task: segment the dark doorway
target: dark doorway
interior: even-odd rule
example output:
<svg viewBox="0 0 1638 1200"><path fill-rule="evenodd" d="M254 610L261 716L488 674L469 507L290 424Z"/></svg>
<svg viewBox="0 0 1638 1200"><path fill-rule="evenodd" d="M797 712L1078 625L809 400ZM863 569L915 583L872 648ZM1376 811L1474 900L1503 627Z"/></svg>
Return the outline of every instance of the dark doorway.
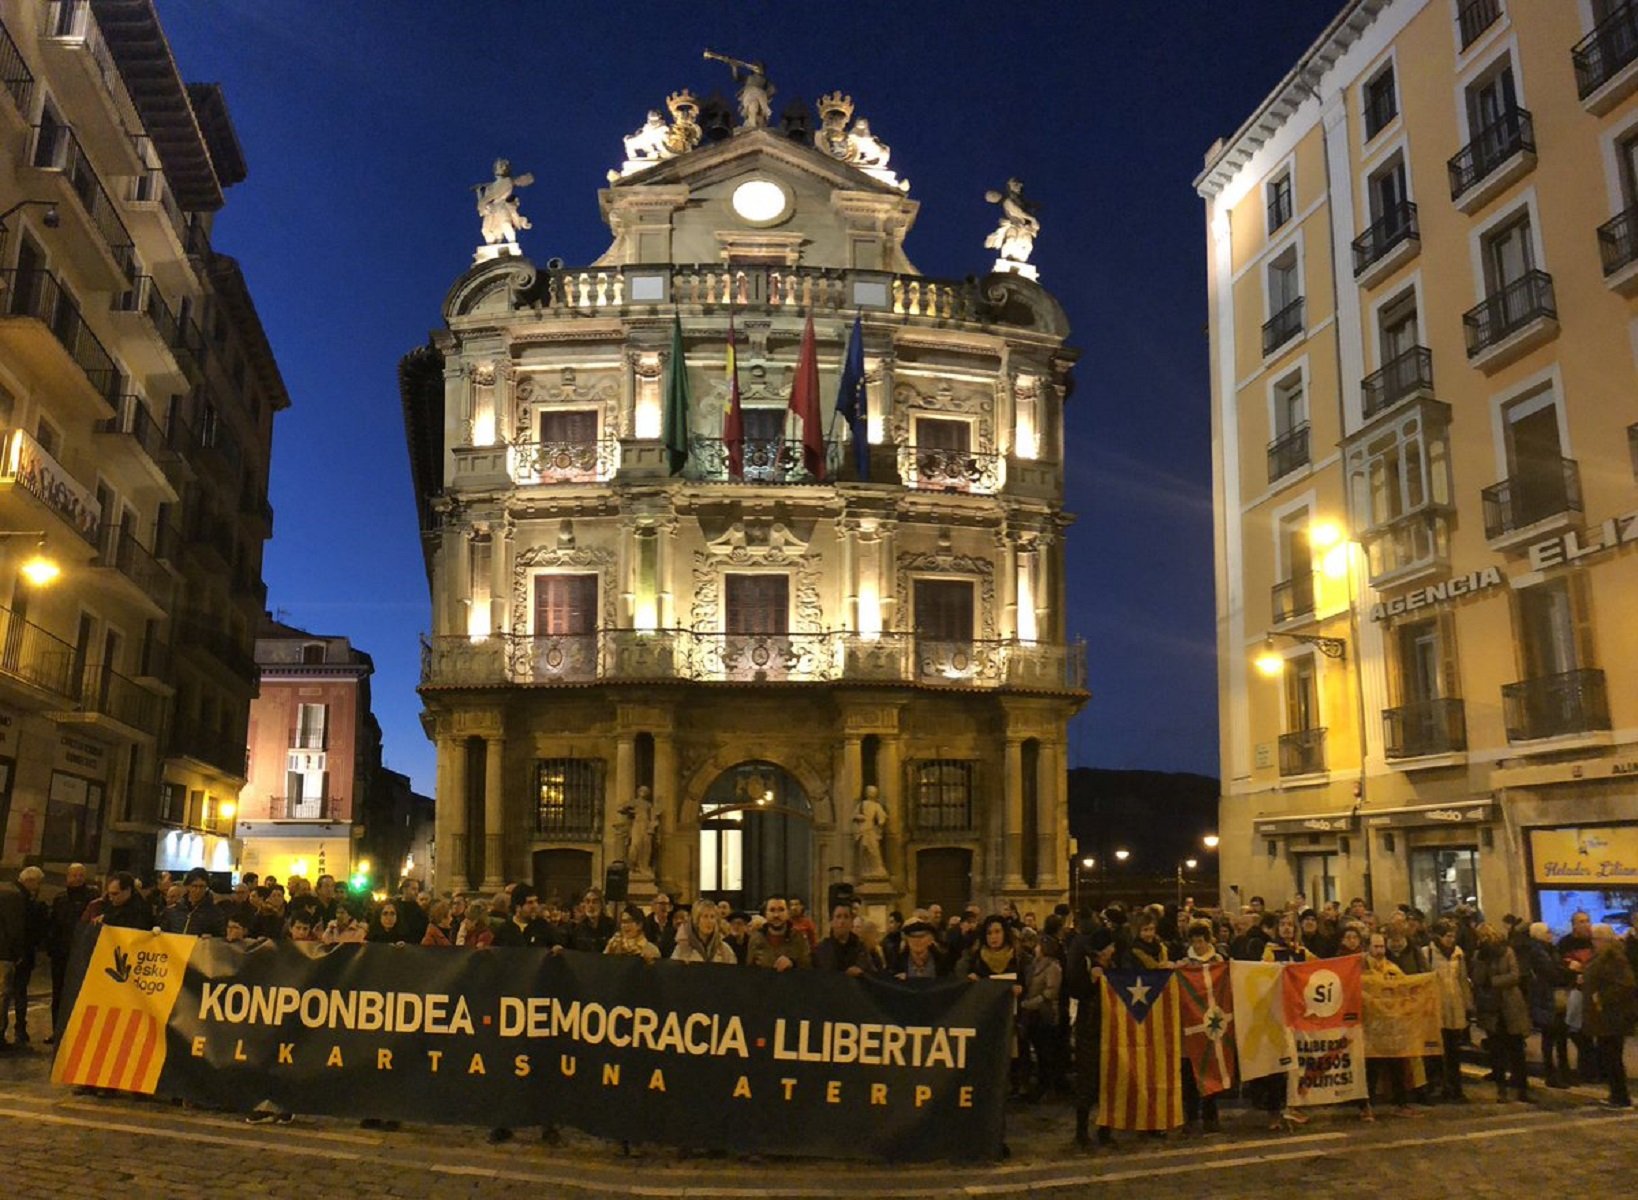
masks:
<svg viewBox="0 0 1638 1200"><path fill-rule="evenodd" d="M946 914L957 914L972 898L972 851L958 848L934 848L917 851L917 876L916 907L926 908L935 903L941 905Z"/></svg>
<svg viewBox="0 0 1638 1200"><path fill-rule="evenodd" d="M804 790L793 776L771 762L751 761L727 769L712 783L701 803L699 894L704 898L727 901L737 907L759 907L769 896L799 897L812 906L812 811Z"/></svg>
<svg viewBox="0 0 1638 1200"><path fill-rule="evenodd" d="M557 896L568 908L592 886L592 855L590 851L571 849L544 849L535 852L533 858L533 882L542 900L550 896Z"/></svg>

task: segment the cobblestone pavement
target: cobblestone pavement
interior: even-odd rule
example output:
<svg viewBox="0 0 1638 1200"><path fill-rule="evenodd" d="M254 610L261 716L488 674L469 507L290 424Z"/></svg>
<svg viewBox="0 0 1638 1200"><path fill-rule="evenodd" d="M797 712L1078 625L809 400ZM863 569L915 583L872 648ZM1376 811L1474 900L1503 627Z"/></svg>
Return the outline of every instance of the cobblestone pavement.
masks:
<svg viewBox="0 0 1638 1200"><path fill-rule="evenodd" d="M819 1160L685 1157L672 1150L635 1146L628 1157L615 1144L571 1133L555 1148L526 1137L499 1148L485 1145L479 1128L416 1126L386 1133L332 1118L298 1118L291 1126L247 1126L239 1118L153 1101L76 1094L49 1084L49 1049L38 1044L0 1055L0 1194L10 1200L71 1194L122 1197L223 1195L301 1200L316 1196L411 1197L591 1196L812 1198L1053 1197L1155 1197L1158 1190L1196 1197L1300 1197L1375 1196L1488 1198L1525 1196L1546 1189L1582 1200L1633 1196L1638 1175L1638 1115L1600 1109L1598 1089L1534 1090L1538 1103L1498 1105L1475 1069L1466 1106L1443 1106L1364 1125L1353 1110L1321 1110L1297 1133L1269 1133L1261 1114L1225 1104L1223 1134L1200 1138L1117 1135L1117 1145L1090 1155L1072 1148L1070 1108L1063 1101L1019 1108L1009 1114L1007 1161L981 1164L923 1164L894 1168Z"/></svg>

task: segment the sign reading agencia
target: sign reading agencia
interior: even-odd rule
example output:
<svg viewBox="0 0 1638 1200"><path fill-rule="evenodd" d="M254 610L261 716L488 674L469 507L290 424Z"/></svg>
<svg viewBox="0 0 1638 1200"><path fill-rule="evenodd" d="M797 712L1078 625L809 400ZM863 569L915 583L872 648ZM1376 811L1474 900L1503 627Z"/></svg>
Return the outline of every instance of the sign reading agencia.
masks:
<svg viewBox="0 0 1638 1200"><path fill-rule="evenodd" d="M1638 541L1638 510L1607 520L1591 530L1570 530L1530 544L1524 551L1532 573L1574 564L1584 559L1609 552ZM1490 566L1438 582L1373 605L1370 619L1380 621L1438 604L1446 603L1496 588L1512 586L1509 578L1496 566Z"/></svg>

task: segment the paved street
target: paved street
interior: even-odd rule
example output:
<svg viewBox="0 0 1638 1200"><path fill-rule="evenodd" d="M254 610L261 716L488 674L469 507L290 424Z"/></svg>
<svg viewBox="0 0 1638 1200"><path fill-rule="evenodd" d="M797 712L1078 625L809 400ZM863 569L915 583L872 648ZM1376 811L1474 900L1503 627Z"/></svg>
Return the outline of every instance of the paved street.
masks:
<svg viewBox="0 0 1638 1200"><path fill-rule="evenodd" d="M1097 1196L1154 1199L1157 1185L1193 1196L1253 1197L1404 1196L1510 1197L1528 1195L1548 1180L1568 1181L1578 1200L1631 1195L1638 1154L1638 1116L1600 1110L1595 1089L1537 1093L1541 1103L1496 1105L1475 1070L1469 1105L1363 1125L1351 1112L1323 1111L1299 1134L1269 1134L1258 1114L1227 1108L1224 1135L1197 1139L1121 1136L1115 1149L1086 1156L1071 1148L1071 1112L1063 1102L1018 1110L1009 1120L1010 1159L1002 1164L912 1166L886 1171L863 1164L684 1157L672 1150L638 1147L626 1158L611 1144L573 1134L551 1149L525 1136L505 1147L488 1147L478 1129L425 1126L386 1134L331 1119L300 1119L286 1127L248 1127L241 1120L163 1103L78 1095L50 1085L48 1050L37 1045L0 1056L0 1131L7 1200L75 1194L128 1197L218 1194L298 1200L306 1196L502 1197L530 1189L554 1196L791 1197Z"/></svg>

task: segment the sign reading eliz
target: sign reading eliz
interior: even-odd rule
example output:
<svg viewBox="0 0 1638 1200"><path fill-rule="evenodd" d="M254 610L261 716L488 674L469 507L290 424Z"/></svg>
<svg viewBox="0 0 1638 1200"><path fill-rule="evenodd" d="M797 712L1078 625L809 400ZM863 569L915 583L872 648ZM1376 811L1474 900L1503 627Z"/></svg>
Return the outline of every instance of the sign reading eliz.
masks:
<svg viewBox="0 0 1638 1200"><path fill-rule="evenodd" d="M1591 530L1570 530L1530 544L1525 551L1531 571L1537 572L1567 565L1638 542L1638 510L1606 521ZM1432 605L1450 602L1495 588L1512 586L1510 581L1496 565L1415 589L1374 605L1371 614L1372 621L1380 621Z"/></svg>
<svg viewBox="0 0 1638 1200"><path fill-rule="evenodd" d="M1009 988L997 983L949 983L922 987L806 971L786 973L521 949L475 951L365 944L322 947L282 943L248 951L222 940L104 928L83 939L77 958L84 971L53 1069L53 1082L165 1095L242 1112L267 1101L291 1112L494 1126L566 1125L602 1136L699 1148L901 1160L999 1155L1013 1004Z"/></svg>

